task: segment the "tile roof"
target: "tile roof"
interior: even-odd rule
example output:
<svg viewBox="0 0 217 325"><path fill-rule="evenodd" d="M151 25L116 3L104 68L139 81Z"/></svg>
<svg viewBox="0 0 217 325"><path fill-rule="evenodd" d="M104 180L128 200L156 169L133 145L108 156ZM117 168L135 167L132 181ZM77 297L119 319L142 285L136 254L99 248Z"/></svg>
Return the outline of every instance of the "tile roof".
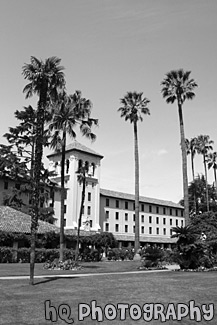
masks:
<svg viewBox="0 0 217 325"><path fill-rule="evenodd" d="M0 230L2 231L18 233L31 233L31 216L28 215L22 212L16 210L7 206L0 206ZM39 220L39 225L37 233L41 234L43 233L50 232L52 231L59 232L59 228L49 223Z"/></svg>
<svg viewBox="0 0 217 325"><path fill-rule="evenodd" d="M184 208L179 204L175 203L171 201L157 199L148 197L140 196L139 200L141 202L158 205L165 206L167 206L177 208ZM100 193L101 195L110 197L128 200L135 200L135 195L126 193L108 190L104 189L100 189Z"/></svg>
<svg viewBox="0 0 217 325"><path fill-rule="evenodd" d="M178 242L176 238L169 238L167 237L165 238L161 236L149 237L151 236L145 236L140 234L140 242L155 243L170 243L170 244ZM135 235L116 234L115 234L114 236L117 240L124 241L133 241L133 243L135 239Z"/></svg>
<svg viewBox="0 0 217 325"><path fill-rule="evenodd" d="M72 143L66 146L66 152L76 150L74 151L78 151L88 153L98 157L103 158L103 155L102 155L87 147L83 145L75 140ZM46 156L48 157L50 157L60 154L57 151L50 154Z"/></svg>

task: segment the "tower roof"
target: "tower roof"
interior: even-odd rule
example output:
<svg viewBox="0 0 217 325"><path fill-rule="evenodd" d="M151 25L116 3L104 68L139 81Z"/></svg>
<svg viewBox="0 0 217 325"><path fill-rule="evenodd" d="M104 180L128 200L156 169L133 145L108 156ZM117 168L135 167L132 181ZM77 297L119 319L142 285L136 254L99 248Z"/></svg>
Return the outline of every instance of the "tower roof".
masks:
<svg viewBox="0 0 217 325"><path fill-rule="evenodd" d="M102 159L103 157L104 156L87 147L75 140L72 143L66 146L66 152L75 151L83 152L88 153L95 156L100 157ZM57 151L54 152L46 156L49 157L47 158L58 155L61 153Z"/></svg>

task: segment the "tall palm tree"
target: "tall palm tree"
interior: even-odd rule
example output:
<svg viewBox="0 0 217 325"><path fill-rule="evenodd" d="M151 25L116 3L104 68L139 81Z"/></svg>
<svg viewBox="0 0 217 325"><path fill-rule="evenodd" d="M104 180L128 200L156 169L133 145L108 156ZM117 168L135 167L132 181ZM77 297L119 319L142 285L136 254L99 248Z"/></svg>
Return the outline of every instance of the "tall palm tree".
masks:
<svg viewBox="0 0 217 325"><path fill-rule="evenodd" d="M185 141L187 153L188 156L190 153L191 161L192 174L193 182L195 178L194 169L194 158L197 151L196 152L197 146L197 138L195 137L188 140L186 137ZM194 195L194 212L196 212L196 192Z"/></svg>
<svg viewBox="0 0 217 325"><path fill-rule="evenodd" d="M135 253L137 254L140 246L139 225L139 159L138 142L137 125L138 121L143 121L142 114L147 115L146 114L150 115L150 112L147 106L150 101L145 97L143 99L143 93L132 92L128 92L120 101L122 106L117 110L121 112L121 117L125 117L125 121L129 121L133 124L134 136L134 145L135 167Z"/></svg>
<svg viewBox="0 0 217 325"><path fill-rule="evenodd" d="M85 192L86 186L87 184L86 179L88 172L89 168L89 164L90 163L86 162L84 163L78 167L77 174L78 174L77 177L79 184L82 185L82 191L80 208L78 221L77 238L76 250L75 257L75 261L77 261L78 260L79 252L80 231L81 225L82 215L84 207L85 197Z"/></svg>
<svg viewBox="0 0 217 325"><path fill-rule="evenodd" d="M197 138L195 137L188 140L186 137L185 141L186 145L187 155L190 155L191 159L192 176L192 178L193 182L195 178L194 167L194 158L197 151Z"/></svg>
<svg viewBox="0 0 217 325"><path fill-rule="evenodd" d="M184 127L183 115L182 108L184 103L186 99L193 99L195 95L194 90L197 85L194 79L190 79L190 71L185 71L182 69L177 70L173 70L167 73L165 79L161 82L162 88L162 92L163 98L166 98L166 102L172 104L177 100L178 108L179 119L180 129L181 145L182 157L183 181L184 203L184 208L186 224L190 223L189 222L189 211L188 188L187 163L187 156L185 140Z"/></svg>
<svg viewBox="0 0 217 325"><path fill-rule="evenodd" d="M51 143L51 148L55 148L61 152L61 206L60 229L60 259L62 262L64 258L63 254L64 246L64 211L65 189L65 181L66 147L66 136L68 135L72 138L76 138L75 128L79 126L81 134L86 137L92 140L92 141L96 139L96 135L92 133L91 127L98 124L98 120L90 117L92 105L89 99L82 98L80 91L76 91L73 95L68 95L64 92L60 94L58 100L54 105L51 111L53 117L51 122L49 126L50 132L54 131Z"/></svg>
<svg viewBox="0 0 217 325"><path fill-rule="evenodd" d="M30 82L24 87L23 92L26 93L26 98L31 98L35 93L39 98L37 106L36 118L37 122L36 132L35 149L33 169L33 195L32 199L34 208L32 212L31 231L31 242L30 265L30 284L34 284L34 272L35 250L35 241L38 224L39 203L40 191L39 187L40 183L42 157L43 153L43 144L44 126L46 111L50 101L56 101L58 89L63 87L65 83L64 78L63 68L60 64L60 59L56 57L51 57L45 60L44 62L32 56L29 64L24 64L23 71L24 78Z"/></svg>
<svg viewBox="0 0 217 325"><path fill-rule="evenodd" d="M203 161L205 174L206 186L206 195L207 207L207 211L209 211L209 198L208 191L207 174L207 156L209 152L209 151L213 149L212 144L215 143L211 140L210 139L209 135L199 135L197 139L197 152L203 156Z"/></svg>
<svg viewBox="0 0 217 325"><path fill-rule="evenodd" d="M217 196L217 178L216 174L217 164L217 152L212 152L214 153L209 153L207 157L208 169L213 168L214 172L215 187L216 191L216 198Z"/></svg>

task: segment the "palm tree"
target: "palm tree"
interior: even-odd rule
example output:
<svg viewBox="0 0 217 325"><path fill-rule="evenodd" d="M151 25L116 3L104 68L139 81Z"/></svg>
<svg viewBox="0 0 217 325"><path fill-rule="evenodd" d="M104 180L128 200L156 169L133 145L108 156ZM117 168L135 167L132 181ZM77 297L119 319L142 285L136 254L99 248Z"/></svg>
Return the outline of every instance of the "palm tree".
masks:
<svg viewBox="0 0 217 325"><path fill-rule="evenodd" d="M43 144L44 126L46 111L50 101L56 100L58 89L63 87L65 83L64 79L63 68L60 64L60 59L56 57L52 57L45 60L44 62L32 56L29 64L24 64L23 71L24 78L30 82L24 87L23 92L26 93L26 98L31 98L35 93L39 98L37 107L36 118L37 122L36 131L35 149L33 173L33 195L32 199L33 203L32 219L31 224L31 242L30 265L30 284L34 284L34 272L35 250L35 241L38 224L38 214L40 195L40 188L39 190L41 171L41 166L43 151Z"/></svg>
<svg viewBox="0 0 217 325"><path fill-rule="evenodd" d="M146 114L150 115L150 112L147 106L150 101L145 97L143 99L143 93L132 92L128 92L120 101L122 106L117 110L121 112L121 117L125 117L125 121L130 121L130 123L133 123L134 135L134 145L135 167L135 253L137 254L140 246L139 233L139 159L138 144L137 125L138 121L143 121L142 114Z"/></svg>
<svg viewBox="0 0 217 325"><path fill-rule="evenodd" d="M50 131L54 131L51 143L51 148L55 148L61 152L61 206L60 229L60 260L63 261L64 239L64 211L65 189L65 170L66 158L65 160L66 152L66 136L68 135L72 138L76 138L76 134L74 129L79 125L82 135L92 140L92 141L96 139L96 135L92 133L91 129L92 125L97 125L99 121L90 117L92 105L90 101L86 99L81 97L81 91L77 91L72 95L68 95L64 92L60 94L57 103L55 103L51 111L53 117L50 125L49 126Z"/></svg>
<svg viewBox="0 0 217 325"><path fill-rule="evenodd" d="M192 138L191 137L190 142L186 137L185 141L187 153L188 156L190 153L191 159L192 174L193 182L195 178L194 169L194 158L196 153L197 143L197 138L196 137ZM194 193L194 212L196 212L196 196Z"/></svg>
<svg viewBox="0 0 217 325"><path fill-rule="evenodd" d="M185 140L184 127L183 114L182 109L185 99L193 99L195 95L194 90L197 86L196 82L192 79L190 79L190 71L185 72L182 68L178 70L173 70L167 73L165 79L161 82L162 88L162 92L163 98L166 98L166 103L174 103L177 99L179 117L180 131L181 142L182 158L183 180L184 204L184 208L186 224L190 223L189 222L189 212L188 189L187 164L187 156Z"/></svg>
<svg viewBox="0 0 217 325"><path fill-rule="evenodd" d="M208 213L209 211L209 198L208 191L207 174L207 166L206 164L207 160L207 156L209 152L209 151L213 149L212 144L215 143L211 140L210 139L209 135L199 135L197 139L197 152L203 156L203 161L205 174L206 186L206 193L207 209Z"/></svg>
<svg viewBox="0 0 217 325"><path fill-rule="evenodd" d="M212 152L214 153L209 153L207 157L208 169L213 168L214 172L215 187L216 191L216 197L217 195L217 178L216 174L217 164L217 152Z"/></svg>
<svg viewBox="0 0 217 325"><path fill-rule="evenodd" d="M77 262L79 254L79 249L80 231L81 224L83 209L84 209L85 195L86 184L87 185L86 179L89 169L89 164L90 163L86 162L84 163L78 167L77 174L78 174L77 177L79 184L82 185L82 189L81 202L78 221L77 237L77 241L75 257L75 262Z"/></svg>

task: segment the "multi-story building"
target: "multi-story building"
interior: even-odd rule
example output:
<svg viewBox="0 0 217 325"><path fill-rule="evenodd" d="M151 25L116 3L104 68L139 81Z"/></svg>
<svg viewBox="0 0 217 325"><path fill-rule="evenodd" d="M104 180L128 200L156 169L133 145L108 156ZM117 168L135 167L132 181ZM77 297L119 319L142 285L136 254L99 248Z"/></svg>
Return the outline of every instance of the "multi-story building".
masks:
<svg viewBox="0 0 217 325"><path fill-rule="evenodd" d="M78 181L78 176L77 172L80 165L86 163L89 167L86 186L84 208L82 218L82 229L86 230L111 232L119 242L119 246L129 246L134 245L135 217L134 195L104 189L100 189L100 174L101 160L103 156L75 141L66 147L65 184L67 190L65 200L65 229L77 229L78 225L78 219L80 208L82 187ZM182 206L173 202L140 196L140 241L142 246L146 244L157 244L166 247L170 247L176 240L171 237L172 232L171 228L177 226L183 226L185 223ZM49 169L56 172L55 181L60 185L60 171L61 153L56 152L49 155ZM60 224L60 192L56 192L54 207L58 227Z"/></svg>

